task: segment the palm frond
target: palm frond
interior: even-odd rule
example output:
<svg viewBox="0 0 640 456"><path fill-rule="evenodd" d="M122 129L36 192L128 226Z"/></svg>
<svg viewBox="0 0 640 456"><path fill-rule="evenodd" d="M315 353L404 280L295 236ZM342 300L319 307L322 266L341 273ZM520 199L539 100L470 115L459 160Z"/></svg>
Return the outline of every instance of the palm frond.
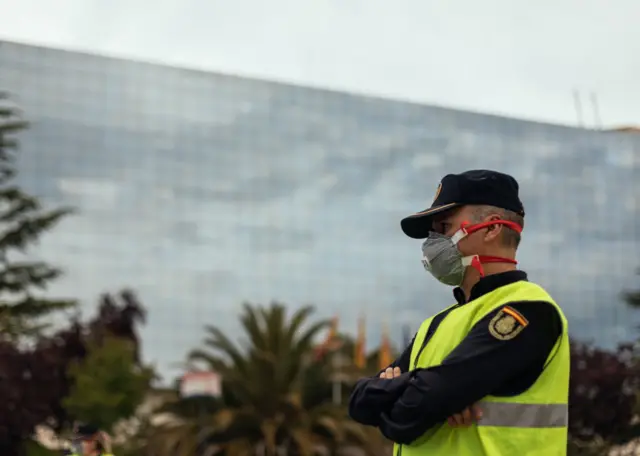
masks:
<svg viewBox="0 0 640 456"><path fill-rule="evenodd" d="M328 320L310 321L313 311L311 306L302 307L289 314L284 304L273 302L266 306L257 306L245 303L240 317L243 339L247 343L239 344L232 341L221 328L211 325L205 326L206 336L202 347L192 350L188 356L189 362L200 362L223 376L223 395L205 421L182 414L186 422L163 430L162 445L172 451L171 456L202 455L204 451L221 456L275 456L281 449L300 456L312 456L323 448L333 453L339 447L346 444L369 448L374 439L367 429L350 421L345 408L328 402L331 393L330 364L311 362L317 335L331 324Z"/></svg>

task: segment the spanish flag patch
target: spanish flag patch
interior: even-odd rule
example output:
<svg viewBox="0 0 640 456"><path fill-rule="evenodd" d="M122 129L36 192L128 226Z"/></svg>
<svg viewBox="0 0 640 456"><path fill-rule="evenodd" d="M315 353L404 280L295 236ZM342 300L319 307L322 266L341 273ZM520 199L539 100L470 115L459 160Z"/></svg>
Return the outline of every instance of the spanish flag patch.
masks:
<svg viewBox="0 0 640 456"><path fill-rule="evenodd" d="M527 319L520 313L511 307L509 306L505 306L492 318L489 324L489 331L492 336L500 340L510 340L516 337L529 323Z"/></svg>

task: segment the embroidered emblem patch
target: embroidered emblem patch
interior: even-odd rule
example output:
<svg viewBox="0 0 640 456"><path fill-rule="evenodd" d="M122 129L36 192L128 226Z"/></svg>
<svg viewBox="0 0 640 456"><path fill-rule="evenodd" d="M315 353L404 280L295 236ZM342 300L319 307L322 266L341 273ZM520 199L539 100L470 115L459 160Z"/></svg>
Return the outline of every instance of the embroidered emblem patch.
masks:
<svg viewBox="0 0 640 456"><path fill-rule="evenodd" d="M518 312L510 307L506 306L491 319L489 326L489 331L492 336L500 340L510 340L514 338L528 325L528 321Z"/></svg>

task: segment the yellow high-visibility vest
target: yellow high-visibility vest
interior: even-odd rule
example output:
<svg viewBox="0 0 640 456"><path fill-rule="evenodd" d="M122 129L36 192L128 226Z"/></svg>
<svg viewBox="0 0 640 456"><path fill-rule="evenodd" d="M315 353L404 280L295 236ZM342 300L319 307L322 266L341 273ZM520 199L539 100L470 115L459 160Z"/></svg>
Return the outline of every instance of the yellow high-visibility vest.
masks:
<svg viewBox="0 0 640 456"><path fill-rule="evenodd" d="M411 357L411 370L439 365L447 356L465 337L474 325L491 312L511 302L524 301L545 301L551 303L559 312L563 326L562 332L548 358L543 371L533 386L518 396L504 397L487 396L478 404L483 413L482 418L468 428L454 428L444 422L435 426L410 445L394 445L394 456L429 456L433 455L468 456L566 456L567 451L570 354L567 320L559 307L546 291L537 285L526 281L520 281L499 288L452 310L442 321L423 350L421 348L433 317L423 322L414 340Z"/></svg>

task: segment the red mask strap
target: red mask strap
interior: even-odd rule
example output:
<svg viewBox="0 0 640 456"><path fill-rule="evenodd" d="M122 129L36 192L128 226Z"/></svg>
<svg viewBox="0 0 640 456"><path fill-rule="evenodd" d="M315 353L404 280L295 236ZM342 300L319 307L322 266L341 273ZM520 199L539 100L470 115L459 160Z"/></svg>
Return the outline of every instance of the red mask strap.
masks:
<svg viewBox="0 0 640 456"><path fill-rule="evenodd" d="M513 259L501 257L491 256L478 255L474 255L469 262L469 266L472 267L478 271L481 277L485 277L484 270L482 266L483 263L504 263L517 264L517 261Z"/></svg>
<svg viewBox="0 0 640 456"><path fill-rule="evenodd" d="M479 262L482 263L504 263L517 264L517 261L513 259L506 258L493 256L476 256L479 258Z"/></svg>
<svg viewBox="0 0 640 456"><path fill-rule="evenodd" d="M500 224L508 227L519 233L523 232L522 231L522 227L519 225L517 223L505 220L496 220L492 221L484 222L472 225L466 221L461 224L461 229L466 234L470 234L481 229L485 228L489 226Z"/></svg>
<svg viewBox="0 0 640 456"><path fill-rule="evenodd" d="M514 222L503 220L493 220L472 225L466 221L461 224L461 230L465 236L481 229L494 225L500 224L508 227L519 233L522 233L522 227ZM509 258L498 257L494 256L474 255L470 260L469 265L478 271L481 277L485 276L483 267L482 266L483 263L504 263L517 264L517 261Z"/></svg>

